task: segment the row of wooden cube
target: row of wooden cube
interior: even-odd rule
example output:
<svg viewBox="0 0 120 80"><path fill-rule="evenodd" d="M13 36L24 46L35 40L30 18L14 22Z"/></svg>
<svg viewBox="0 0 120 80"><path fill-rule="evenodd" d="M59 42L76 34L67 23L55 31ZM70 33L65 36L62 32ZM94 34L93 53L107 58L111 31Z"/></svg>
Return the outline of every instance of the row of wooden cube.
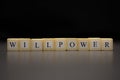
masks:
<svg viewBox="0 0 120 80"><path fill-rule="evenodd" d="M38 39L30 38L8 38L7 41L7 50L29 50L27 51L32 50L113 50L113 39L111 38L40 38L42 39L36 38Z"/></svg>

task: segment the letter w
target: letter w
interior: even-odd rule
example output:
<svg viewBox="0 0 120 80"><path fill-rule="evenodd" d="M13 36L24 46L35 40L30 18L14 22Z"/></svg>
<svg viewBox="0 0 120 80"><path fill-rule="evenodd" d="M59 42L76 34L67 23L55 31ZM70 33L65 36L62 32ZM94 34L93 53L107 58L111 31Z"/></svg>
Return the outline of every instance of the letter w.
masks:
<svg viewBox="0 0 120 80"><path fill-rule="evenodd" d="M10 46L13 47L17 46L16 45L16 42L10 42Z"/></svg>
<svg viewBox="0 0 120 80"><path fill-rule="evenodd" d="M86 47L87 43L88 42L80 42L81 47Z"/></svg>

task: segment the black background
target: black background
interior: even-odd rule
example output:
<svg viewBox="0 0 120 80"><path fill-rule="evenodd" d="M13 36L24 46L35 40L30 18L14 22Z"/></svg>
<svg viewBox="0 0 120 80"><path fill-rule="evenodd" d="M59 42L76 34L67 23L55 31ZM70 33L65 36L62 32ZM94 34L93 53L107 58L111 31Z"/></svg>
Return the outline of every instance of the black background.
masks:
<svg viewBox="0 0 120 80"><path fill-rule="evenodd" d="M6 0L2 1L0 17L0 35L2 39L5 39L11 37L24 37L28 38L28 37L32 38L59 37L111 37L115 39L120 39L118 38L119 34L119 30L113 23L113 12L112 1L103 0L103 1L94 0L90 1L92 0L85 1L87 0L71 0L73 1L65 0L60 0L41 2L40 0L34 1L35 0L23 1L19 0L13 1L9 0Z"/></svg>

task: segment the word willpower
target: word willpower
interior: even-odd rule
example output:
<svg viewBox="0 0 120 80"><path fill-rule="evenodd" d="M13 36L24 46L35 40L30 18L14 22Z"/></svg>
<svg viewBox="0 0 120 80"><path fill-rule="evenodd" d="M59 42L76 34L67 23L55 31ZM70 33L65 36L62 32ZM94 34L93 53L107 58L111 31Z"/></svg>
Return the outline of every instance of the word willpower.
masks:
<svg viewBox="0 0 120 80"><path fill-rule="evenodd" d="M45 50L43 51L50 50L113 50L113 39L111 38L39 38L41 39L37 38L38 39L30 38L8 38L7 41L7 50L29 50L27 51L32 50Z"/></svg>

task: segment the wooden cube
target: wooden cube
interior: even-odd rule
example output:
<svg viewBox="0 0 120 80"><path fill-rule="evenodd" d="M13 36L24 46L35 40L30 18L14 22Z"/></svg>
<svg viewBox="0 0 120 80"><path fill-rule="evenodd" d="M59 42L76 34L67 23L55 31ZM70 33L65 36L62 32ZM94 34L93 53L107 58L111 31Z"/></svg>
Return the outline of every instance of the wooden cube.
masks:
<svg viewBox="0 0 120 80"><path fill-rule="evenodd" d="M102 44L101 42L102 50L113 50L113 39L111 38L101 38L101 39Z"/></svg>
<svg viewBox="0 0 120 80"><path fill-rule="evenodd" d="M55 50L66 50L66 39L64 38L55 38Z"/></svg>
<svg viewBox="0 0 120 80"><path fill-rule="evenodd" d="M67 50L78 50L78 43L76 38L68 38L66 39L67 43Z"/></svg>
<svg viewBox="0 0 120 80"><path fill-rule="evenodd" d="M43 41L43 50L46 50L44 51L49 50L55 50L55 39L53 38L44 38Z"/></svg>
<svg viewBox="0 0 120 80"><path fill-rule="evenodd" d="M19 39L20 43L20 50L31 50L30 47L31 47L30 42L31 41L30 38L21 38Z"/></svg>
<svg viewBox="0 0 120 80"><path fill-rule="evenodd" d="M17 38L8 38L7 41L7 50L17 50L15 51L19 50L19 39Z"/></svg>
<svg viewBox="0 0 120 80"><path fill-rule="evenodd" d="M43 44L42 46L43 40L41 39L31 39L31 50L42 50L43 46Z"/></svg>
<svg viewBox="0 0 120 80"><path fill-rule="evenodd" d="M89 50L101 50L101 39L99 38L88 38L89 40L89 45L90 43Z"/></svg>
<svg viewBox="0 0 120 80"><path fill-rule="evenodd" d="M78 43L78 50L89 50L89 42L88 38L79 38L77 39Z"/></svg>

